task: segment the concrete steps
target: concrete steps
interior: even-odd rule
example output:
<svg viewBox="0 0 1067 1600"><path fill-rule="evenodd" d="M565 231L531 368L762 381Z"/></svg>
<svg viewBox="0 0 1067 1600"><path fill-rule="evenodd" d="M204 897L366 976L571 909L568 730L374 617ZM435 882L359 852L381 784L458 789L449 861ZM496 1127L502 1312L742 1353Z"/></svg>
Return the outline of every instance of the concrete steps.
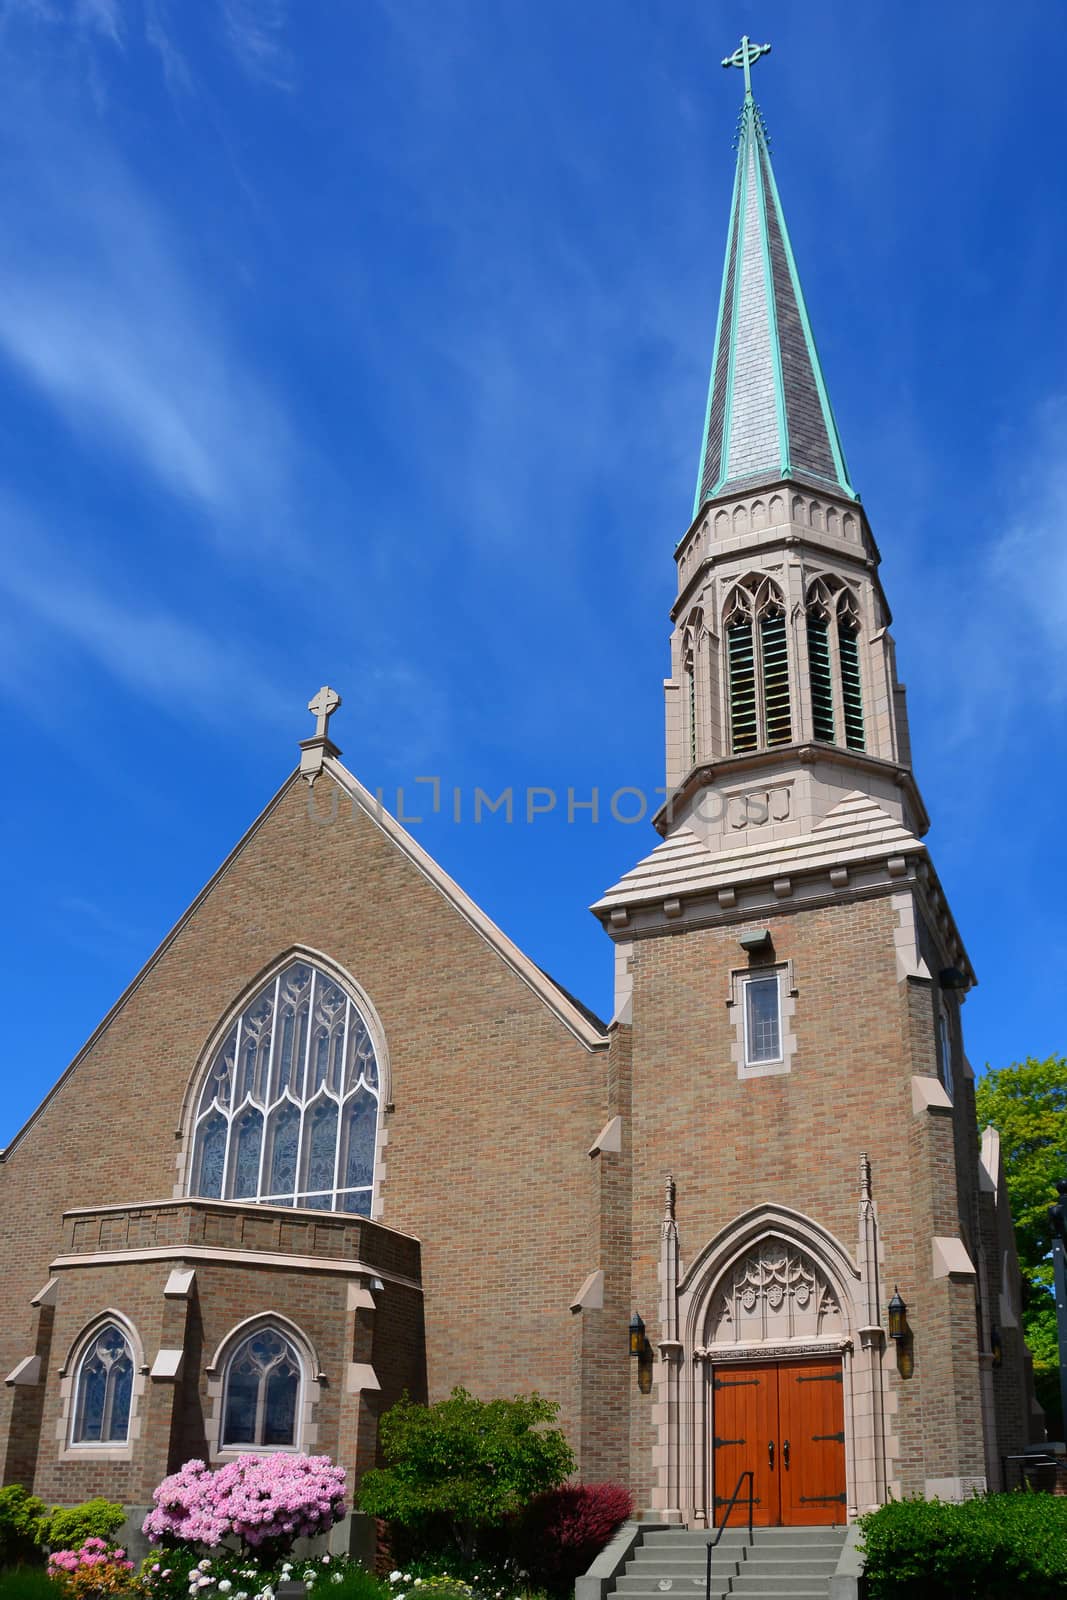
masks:
<svg viewBox="0 0 1067 1600"><path fill-rule="evenodd" d="M756 1528L750 1547L746 1529L727 1529L713 1553L711 1600L807 1600L828 1600L829 1586L845 1541L845 1527ZM649 1530L614 1582L613 1592L621 1600L704 1600L708 1530L670 1529Z"/></svg>

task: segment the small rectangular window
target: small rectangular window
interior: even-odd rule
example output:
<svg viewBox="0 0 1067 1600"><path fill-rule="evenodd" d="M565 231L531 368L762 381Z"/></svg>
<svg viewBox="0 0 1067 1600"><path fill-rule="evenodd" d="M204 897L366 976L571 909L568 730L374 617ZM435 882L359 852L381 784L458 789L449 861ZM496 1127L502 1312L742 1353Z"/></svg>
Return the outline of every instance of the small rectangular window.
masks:
<svg viewBox="0 0 1067 1600"><path fill-rule="evenodd" d="M775 974L765 977L745 979L745 1056L748 1066L781 1060L781 1017L779 977Z"/></svg>

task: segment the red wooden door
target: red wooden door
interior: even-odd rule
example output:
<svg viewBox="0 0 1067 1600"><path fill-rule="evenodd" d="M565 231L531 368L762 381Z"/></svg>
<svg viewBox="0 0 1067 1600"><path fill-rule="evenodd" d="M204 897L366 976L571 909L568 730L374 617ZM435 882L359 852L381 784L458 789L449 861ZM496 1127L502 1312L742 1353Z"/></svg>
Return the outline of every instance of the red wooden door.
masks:
<svg viewBox="0 0 1067 1600"><path fill-rule="evenodd" d="M798 1361L767 1364L749 1364L717 1368L713 1375L712 1437L714 1524L720 1525L741 1472L752 1470L754 1479L754 1522L758 1525L817 1525L844 1521L846 1504L842 1368L840 1361ZM743 1492L729 1518L731 1525L741 1525L747 1518L747 1494Z"/></svg>
<svg viewBox="0 0 1067 1600"><path fill-rule="evenodd" d="M846 1520L845 1448L842 1368L839 1360L824 1362L807 1361L783 1362L778 1367L779 1424L782 1462L779 1484L782 1523L790 1526L828 1524Z"/></svg>
<svg viewBox="0 0 1067 1600"><path fill-rule="evenodd" d="M772 1365L732 1366L716 1369L713 1378L713 1462L714 1524L720 1525L741 1472L754 1471L754 1522L760 1526L776 1524L779 1519L779 1497L772 1443L777 1433L778 1405L776 1368ZM728 1520L733 1527L747 1523L747 1485Z"/></svg>

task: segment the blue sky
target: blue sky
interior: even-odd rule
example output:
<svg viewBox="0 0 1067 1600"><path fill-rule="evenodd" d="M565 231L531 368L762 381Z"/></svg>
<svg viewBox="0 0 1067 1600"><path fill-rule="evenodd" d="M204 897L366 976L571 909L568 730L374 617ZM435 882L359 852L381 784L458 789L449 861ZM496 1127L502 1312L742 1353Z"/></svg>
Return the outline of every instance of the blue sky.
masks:
<svg viewBox="0 0 1067 1600"><path fill-rule="evenodd" d="M729 199L740 76L717 65L745 30L775 46L756 72L782 194L849 464L880 544L934 856L981 981L964 1014L974 1064L1064 1050L1067 583L1067 207L1063 202L1065 32L1047 4L944 4L594 0L0 0L0 461L0 677L8 763L3 950L9 985L0 1144L12 1134L294 763L310 693L327 680L345 694L333 728L350 767L389 795L427 774L462 788L651 789L662 780L662 695L675 543L690 517ZM647 823L452 821L445 811L412 831L529 953L592 1006L610 1012L610 945L585 906L655 841Z"/></svg>

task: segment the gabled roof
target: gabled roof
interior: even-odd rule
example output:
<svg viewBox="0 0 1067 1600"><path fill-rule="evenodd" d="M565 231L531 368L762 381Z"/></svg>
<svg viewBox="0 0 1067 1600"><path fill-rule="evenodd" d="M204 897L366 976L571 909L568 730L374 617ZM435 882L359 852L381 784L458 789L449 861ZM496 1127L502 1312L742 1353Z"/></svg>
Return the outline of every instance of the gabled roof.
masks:
<svg viewBox="0 0 1067 1600"><path fill-rule="evenodd" d="M738 127L738 153L694 516L707 500L724 493L790 477L855 498L821 368L772 167L766 132L759 109L749 90L745 96Z"/></svg>
<svg viewBox="0 0 1067 1600"><path fill-rule="evenodd" d="M714 853L692 829L681 825L612 887L591 908L602 917L616 907L633 906L664 899L773 880L782 877L906 854L926 854L925 846L910 831L883 811L871 797L854 790L831 808L809 832Z"/></svg>
<svg viewBox="0 0 1067 1600"><path fill-rule="evenodd" d="M514 972L587 1048L601 1047L608 1041L606 1024L540 968L508 937L338 759L326 756L323 767L359 807L382 831Z"/></svg>
<svg viewBox="0 0 1067 1600"><path fill-rule="evenodd" d="M337 759L328 756L322 766L360 809L393 842L522 982L526 984L582 1045L591 1050L608 1046L607 1025L566 991L525 955ZM0 1163L12 1154L54 1096L74 1072L241 854L301 775L299 770L292 772L124 990L29 1118L0 1152Z"/></svg>

